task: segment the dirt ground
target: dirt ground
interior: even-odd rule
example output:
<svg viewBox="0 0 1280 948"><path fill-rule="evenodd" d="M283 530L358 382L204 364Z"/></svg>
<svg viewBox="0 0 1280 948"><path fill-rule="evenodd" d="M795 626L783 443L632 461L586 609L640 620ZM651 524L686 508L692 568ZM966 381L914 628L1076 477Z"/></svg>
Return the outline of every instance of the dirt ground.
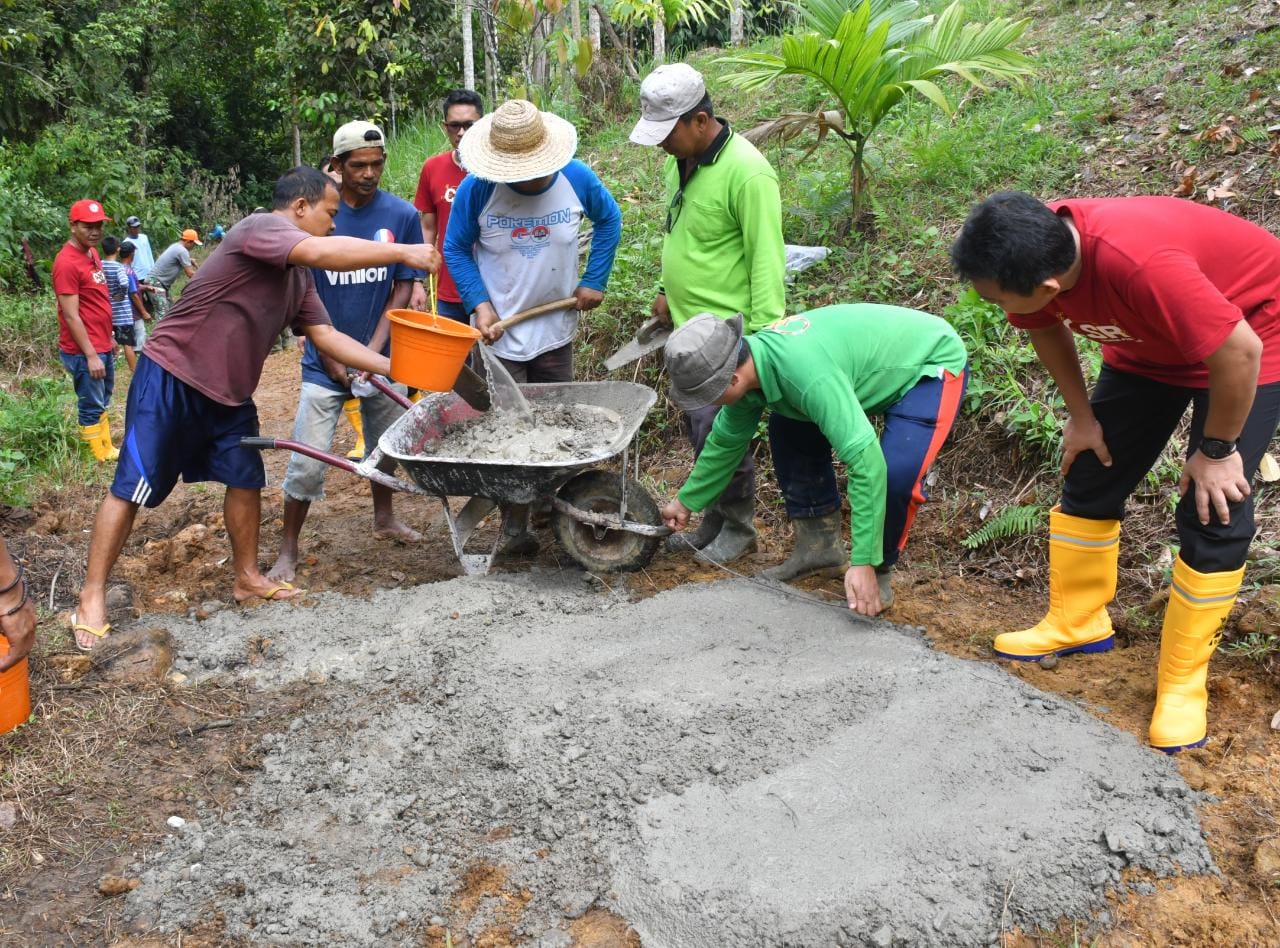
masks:
<svg viewBox="0 0 1280 948"><path fill-rule="evenodd" d="M169 814L231 804L258 763L253 750L262 734L281 729L318 696L307 686L269 694L232 688L189 690L167 683L164 646L145 642L114 659L81 660L59 621L45 621L31 672L35 721L0 741L0 855L0 942L7 944L144 944L119 933L117 917L128 879L111 880L163 837ZM1280 892L1280 744L1269 724L1280 703L1280 688L1267 665L1220 653L1211 667L1210 742L1177 758L1188 785L1217 797L1200 814L1222 877L1156 882L1150 895L1131 895L1111 908L1114 927L1097 943L1109 945L1251 945L1280 943L1275 901ZM1020 576L959 566L944 551L954 548L955 514L943 501L919 517L908 562L899 571L893 621L923 626L937 648L977 661L990 661L993 634L1035 622L1044 607L1039 565L1029 564ZM399 514L426 534L423 544L407 546L373 538L366 484L335 470L304 531L300 583L311 591L337 590L355 596L459 575L438 502L397 497ZM218 489L181 485L160 509L143 513L114 575L116 618L140 613L217 611L228 606L229 580ZM1011 670L1035 686L1070 699L1143 741L1153 699L1160 603L1131 601L1114 610L1120 647L1107 654L1069 657L1051 670L1016 663ZM104 488L94 483L47 497L30 512L8 511L2 525L36 581L44 605L65 611L82 576L88 529ZM288 435L298 384L298 355L273 354L257 396L264 434ZM642 597L677 585L723 578L724 572L700 562L660 555L643 572L601 580ZM478 864L461 876L451 904L459 917L499 897L518 918L522 895L505 887L503 867ZM261 559L269 565L279 542L280 483L288 455L268 452ZM574 924L575 945L636 945L624 921L594 910ZM789 541L779 515L765 511L761 550L734 565L749 574L781 559ZM542 552L533 558L499 562L502 570L576 568L546 533ZM1277 631L1265 590L1236 609L1262 631ZM651 484L678 483L683 457L642 459ZM1066 922L1057 932L1011 936L1005 944L1071 945L1076 932ZM215 927L174 937L174 945L225 944ZM834 598L841 595L838 581L805 584ZM445 928L428 928L428 945L446 945ZM510 944L497 929L475 945ZM358 630L330 629L317 634L351 636ZM351 445L351 431L343 425L340 448ZM16 818L5 824L5 803Z"/></svg>

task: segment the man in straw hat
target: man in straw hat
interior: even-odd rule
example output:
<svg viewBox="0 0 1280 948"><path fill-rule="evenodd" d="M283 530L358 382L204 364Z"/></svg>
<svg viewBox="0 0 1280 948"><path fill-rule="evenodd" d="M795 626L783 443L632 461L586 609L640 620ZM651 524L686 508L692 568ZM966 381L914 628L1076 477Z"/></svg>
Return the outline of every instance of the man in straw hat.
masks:
<svg viewBox="0 0 1280 948"><path fill-rule="evenodd" d="M377 124L354 120L341 126L334 135L331 166L339 175L340 198L333 234L387 243L418 244L424 243L418 215L410 203L380 188L387 153L384 134ZM302 382L292 439L328 451L340 419L345 414L357 433L360 452L354 459L361 459L404 410L379 390L363 391L364 381L353 386L346 365L322 353L308 340L302 361ZM387 352L390 325L385 313L406 306L414 282L426 272L400 263L347 272L318 268L312 271L318 294L336 328L377 353ZM284 500L282 539L278 558L267 576L274 580L293 581L297 567L300 535L311 504L324 497L325 462L294 452L282 485ZM371 481L374 537L408 543L420 542L422 536L394 516L392 490ZM389 472L396 462L387 458L381 466Z"/></svg>
<svg viewBox="0 0 1280 948"><path fill-rule="evenodd" d="M325 355L359 370L387 374L390 360L334 328L317 294L311 268L345 273L401 264L417 269L436 270L440 258L432 246L329 236L340 204L335 182L314 168L296 167L276 181L271 211L247 216L234 226L196 275L168 318L157 327L140 358L129 390L125 436L110 493L97 514L90 540L88 568L72 623L77 645L88 652L107 632L106 582L141 506L157 507L181 478L187 482L214 481L225 484L224 515L232 550L234 601L290 599L299 593L288 583L267 578L258 567L260 496L266 474L259 452L241 446L241 437L258 435L258 417L252 398L273 342L287 325L306 337Z"/></svg>
<svg viewBox="0 0 1280 948"><path fill-rule="evenodd" d="M892 604L891 569L905 545L916 511L926 498L922 481L957 416L967 376L965 345L943 319L910 309L874 304L827 306L782 320L745 338L741 315L725 321L706 313L691 319L673 333L665 348L671 400L687 411L710 405L727 406L719 413L687 482L661 512L668 527L684 530L691 512L705 508L722 493L751 442L765 408L793 420L788 443L775 442L774 463L790 514L797 508L823 511L823 522L834 516L826 533L826 547L842 555L840 507L831 449L846 464L852 547L844 582L849 608L870 617ZM879 440L867 415L884 415L884 430Z"/></svg>
<svg viewBox="0 0 1280 948"><path fill-rule="evenodd" d="M750 142L733 132L726 121L716 117L702 75L685 63L662 65L645 78L641 86L642 115L629 137L636 144L661 147L669 156L663 169L667 208L660 283L651 314L678 327L702 312L725 319L742 313L748 335L783 316L785 259L778 180L774 169ZM724 563L755 549L755 477L751 453L746 451L731 481L695 531L670 537L666 546L673 551L701 550L704 557ZM719 408L711 404L683 413L682 424L696 454L702 449ZM797 520L798 545L809 533L810 522ZM790 424L777 414L770 421L771 428Z"/></svg>
<svg viewBox="0 0 1280 948"><path fill-rule="evenodd" d="M574 159L577 132L571 123L524 100L512 100L480 119L461 139L458 152L468 175L455 194L443 248L445 262L476 325L517 382L565 382L573 379L572 344L580 312L601 305L621 231L621 214L614 199L587 165ZM495 325L501 318L543 303L570 296L577 300L573 306L531 319L505 332ZM508 553L531 553L538 545L527 529L527 509L508 517ZM592 221L593 232L587 266L579 279L578 238L584 219Z"/></svg>

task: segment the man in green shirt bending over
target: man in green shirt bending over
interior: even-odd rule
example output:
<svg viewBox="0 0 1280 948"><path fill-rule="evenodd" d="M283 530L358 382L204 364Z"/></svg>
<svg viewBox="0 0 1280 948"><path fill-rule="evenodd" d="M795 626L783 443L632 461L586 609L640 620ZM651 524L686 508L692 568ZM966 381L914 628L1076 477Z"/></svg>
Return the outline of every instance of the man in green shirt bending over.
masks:
<svg viewBox="0 0 1280 948"><path fill-rule="evenodd" d="M663 170L667 206L666 227L661 260L661 284L652 307L652 315L677 328L701 312L725 319L742 313L747 334L762 328L783 316L785 259L778 180L774 169L750 142L733 132L726 121L716 117L702 76L689 65L678 63L658 67L643 81L640 92L642 113L629 138L636 144L659 147L669 155ZM755 470L749 452L744 452L736 471L695 532L671 537L667 546L674 551L702 550L705 557L724 563L754 549ZM702 449L719 407L710 404L685 412L681 421L696 453Z"/></svg>
<svg viewBox="0 0 1280 948"><path fill-rule="evenodd" d="M955 331L941 318L909 309L872 304L826 306L781 320L745 338L741 316L724 321L709 315L697 316L672 334L665 347L671 399L685 411L712 404L723 406L685 486L662 510L665 523L674 530L683 530L691 512L701 510L718 497L748 447L765 409L791 420L784 438L772 435L773 459L789 514L797 526L796 556L825 568L843 560L840 505L831 450L847 465L852 547L844 583L850 609L874 617L892 603L890 572L904 546L916 511L926 498L922 481L956 419L967 378L966 351ZM884 431L879 441L867 415L884 415ZM794 577L817 570L792 571Z"/></svg>

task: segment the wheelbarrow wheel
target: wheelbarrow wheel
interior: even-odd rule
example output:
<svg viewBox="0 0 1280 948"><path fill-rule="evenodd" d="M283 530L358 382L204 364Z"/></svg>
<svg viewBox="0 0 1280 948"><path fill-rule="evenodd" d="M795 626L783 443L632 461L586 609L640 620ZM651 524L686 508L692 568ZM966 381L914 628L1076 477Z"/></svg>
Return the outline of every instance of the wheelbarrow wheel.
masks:
<svg viewBox="0 0 1280 948"><path fill-rule="evenodd" d="M557 510L553 513L551 524L554 535L569 555L587 570L611 572L637 570L649 564L662 539L621 530L611 530L576 521L572 516ZM562 486L558 493L559 498L583 511L617 516L621 507L621 478L617 473L603 470L591 470L578 475ZM662 525L659 509L647 491L634 480L626 479L627 520L654 526Z"/></svg>

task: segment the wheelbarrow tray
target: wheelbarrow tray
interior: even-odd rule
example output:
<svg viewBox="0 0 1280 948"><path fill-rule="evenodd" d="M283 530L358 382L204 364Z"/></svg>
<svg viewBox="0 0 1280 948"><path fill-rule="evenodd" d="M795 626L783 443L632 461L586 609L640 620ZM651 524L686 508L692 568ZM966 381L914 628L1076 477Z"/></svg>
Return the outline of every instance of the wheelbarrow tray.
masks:
<svg viewBox="0 0 1280 948"><path fill-rule="evenodd" d="M604 408L618 415L622 422L615 436L585 457L566 460L517 462L450 456L432 450L448 426L481 415L452 391L427 395L384 432L378 443L384 455L395 459L421 489L440 496L465 496L486 498L502 504L530 504L551 494L573 475L615 457L627 447L657 399L654 391L644 385L622 381L521 384L520 389L531 406L577 404Z"/></svg>

